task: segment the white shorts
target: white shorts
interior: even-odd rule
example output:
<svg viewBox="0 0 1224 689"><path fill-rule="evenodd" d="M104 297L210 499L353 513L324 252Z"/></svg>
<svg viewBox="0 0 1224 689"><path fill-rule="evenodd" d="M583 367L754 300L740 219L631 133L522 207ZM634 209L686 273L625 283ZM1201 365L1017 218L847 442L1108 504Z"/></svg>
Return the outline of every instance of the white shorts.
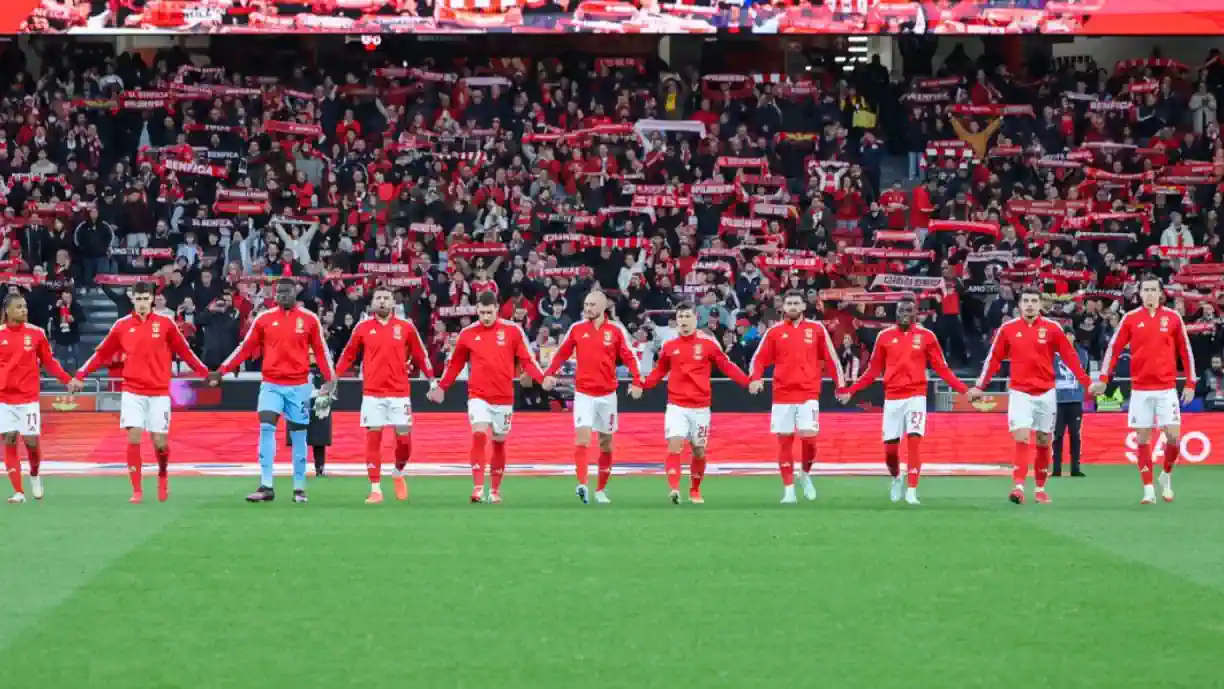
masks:
<svg viewBox="0 0 1224 689"><path fill-rule="evenodd" d="M611 434L617 431L617 394L613 393L597 397L590 396L579 392L575 392L573 411L575 428L589 428L595 432L603 434Z"/></svg>
<svg viewBox="0 0 1224 689"><path fill-rule="evenodd" d="M379 397L363 396L360 413L360 426L364 428L401 427L401 426L412 427L412 418L411 399L407 397Z"/></svg>
<svg viewBox="0 0 1224 689"><path fill-rule="evenodd" d="M665 422L665 439L683 438L696 447L706 447L710 430L711 412L709 408L694 409L667 404L664 421Z"/></svg>
<svg viewBox="0 0 1224 689"><path fill-rule="evenodd" d="M885 399L883 410L882 438L886 442L899 440L906 436L913 435L924 436L927 414L927 399L925 395L921 395L902 399Z"/></svg>
<svg viewBox="0 0 1224 689"><path fill-rule="evenodd" d="M120 422L121 428L140 428L150 433L163 434L170 432L171 400L169 396L145 396L123 391L121 395Z"/></svg>
<svg viewBox="0 0 1224 689"><path fill-rule="evenodd" d="M1010 431L1029 430L1041 433L1052 434L1055 428L1057 403L1056 391L1052 389L1041 395L1032 395L1014 390L1009 390L1008 417L1008 426Z"/></svg>
<svg viewBox="0 0 1224 689"><path fill-rule="evenodd" d="M468 412L469 420L472 425L483 424L490 425L493 435L499 437L508 435L511 429L513 410L513 405L493 405L479 399L472 398L468 400Z"/></svg>
<svg viewBox="0 0 1224 689"><path fill-rule="evenodd" d="M798 432L803 433L817 433L819 429L819 400L810 400L805 402L796 404L773 404L771 408L770 433L788 435Z"/></svg>
<svg viewBox="0 0 1224 689"><path fill-rule="evenodd" d="M19 404L8 404L0 403L0 434L17 433L24 436L39 436L41 431L41 410L39 402Z"/></svg>
<svg viewBox="0 0 1224 689"><path fill-rule="evenodd" d="M1179 426L1181 421L1180 412L1180 401L1176 388L1165 390L1132 390L1129 403L1128 424L1130 429L1140 429L1163 428L1169 426Z"/></svg>

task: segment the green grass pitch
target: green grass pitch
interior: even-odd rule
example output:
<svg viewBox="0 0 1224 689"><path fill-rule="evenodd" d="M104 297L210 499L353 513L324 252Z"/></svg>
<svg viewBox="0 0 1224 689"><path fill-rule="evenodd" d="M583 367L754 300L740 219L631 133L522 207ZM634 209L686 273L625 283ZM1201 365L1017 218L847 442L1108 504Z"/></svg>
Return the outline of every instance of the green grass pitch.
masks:
<svg viewBox="0 0 1224 689"><path fill-rule="evenodd" d="M271 506L242 503L250 479L176 478L170 503L129 506L124 478L47 478L48 500L0 509L0 682L7 687L87 688L358 687L669 687L906 687L1224 688L1224 469L1188 466L1177 472L1178 502L1142 508L1135 469L1090 467L1087 479L1051 479L1052 506L1007 503L1008 479L931 478L923 482L922 507L889 504L885 479L821 478L819 502L781 507L777 478L710 477L704 506L668 505L663 478L613 478L611 506L581 505L572 495L572 480L507 477L502 506L466 505L470 482L462 479L415 479L411 504L364 505L365 481L352 478L313 481L309 507L290 505L287 488Z"/></svg>

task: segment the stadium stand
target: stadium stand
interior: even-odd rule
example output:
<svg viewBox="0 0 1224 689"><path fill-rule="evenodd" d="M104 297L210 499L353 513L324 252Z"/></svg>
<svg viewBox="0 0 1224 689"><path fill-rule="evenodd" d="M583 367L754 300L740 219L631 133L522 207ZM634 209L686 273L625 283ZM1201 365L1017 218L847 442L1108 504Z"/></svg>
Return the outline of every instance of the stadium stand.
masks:
<svg viewBox="0 0 1224 689"><path fill-rule="evenodd" d="M418 323L437 364L472 315L477 292L497 291L504 317L521 324L545 361L593 285L610 294L648 369L679 299L696 300L701 321L741 364L746 363L787 289L802 289L850 363L860 362L902 292L919 295L922 320L937 333L955 366L979 364L995 328L1014 313L1016 287L1036 283L1049 297L1049 309L1098 360L1121 312L1136 305L1136 275L1148 271L1171 281L1201 364L1220 351L1219 293L1222 148L1217 105L1224 94L1224 67L1214 53L1199 67L1149 55L1107 66L1072 58L1022 75L954 51L935 73L895 81L877 61L843 72L837 63L797 74L672 70L660 61L611 55L545 60L498 58L387 60L375 56L340 68L303 67L251 76L249 64L199 64L179 49L159 53L147 65L137 54L107 55L77 42L47 45L40 75L27 72L19 51L8 52L0 110L0 185L6 241L0 247L8 289L28 291L32 322L46 326L63 358L77 361L126 307L123 286L150 278L159 284L157 307L173 315L210 367L231 351L254 314L271 304L269 281L288 276L301 284L301 300L322 316L333 352L345 343L376 282L393 285L403 313Z"/></svg>

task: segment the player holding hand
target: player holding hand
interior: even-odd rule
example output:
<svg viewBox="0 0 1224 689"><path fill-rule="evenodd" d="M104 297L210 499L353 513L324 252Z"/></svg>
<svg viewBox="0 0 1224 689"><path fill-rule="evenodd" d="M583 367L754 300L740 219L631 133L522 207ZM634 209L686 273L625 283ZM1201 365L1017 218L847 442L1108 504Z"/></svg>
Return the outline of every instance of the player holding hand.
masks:
<svg viewBox="0 0 1224 689"><path fill-rule="evenodd" d="M258 399L260 487L245 498L249 502L270 502L274 500L274 464L277 450L276 428L281 415L285 417L291 440L294 494L294 503L307 504L306 485L307 443L306 433L310 418L309 409L314 391L310 382L311 350L324 382L319 396L330 397L335 387L335 375L323 336L320 320L314 313L297 304L297 283L291 279L281 279L275 284L275 307L256 317L243 341L218 370L216 377L234 371L249 357L262 352L262 380Z"/></svg>
<svg viewBox="0 0 1224 689"><path fill-rule="evenodd" d="M593 430L599 436L598 481L595 497L597 504L611 503L605 491L611 472L613 457L613 435L617 429L617 385L616 368L618 360L628 368L635 387L641 383L638 361L629 346L629 337L622 325L608 319L606 313L608 305L606 296L601 291L591 291L584 300L584 320L570 327L544 375L551 378L576 351L577 361L575 380L574 421L576 432L574 455L576 476L578 483L575 493L584 504L589 502L587 452Z"/></svg>
<svg viewBox="0 0 1224 689"><path fill-rule="evenodd" d="M692 449L690 502L700 504L704 503L700 490L707 462L706 453L711 417L711 396L710 373L715 366L740 386L747 387L750 383L748 376L728 358L715 338L697 330L697 317L693 304L685 302L677 306L676 317L679 336L664 343L654 369L639 389L632 390L631 394L636 398L641 396L642 389L650 389L668 375L668 400L664 421L669 453L664 464L670 489L669 498L673 504L680 504L679 482L682 471L682 454L686 441Z"/></svg>
<svg viewBox="0 0 1224 689"><path fill-rule="evenodd" d="M1154 504L1152 430L1162 430L1166 439L1162 471L1158 479L1164 501L1173 501L1174 493L1171 484L1171 475L1180 452L1180 406L1176 387L1178 358L1186 377L1180 401L1187 404L1193 400L1196 383L1196 367L1183 320L1175 310L1162 306L1163 288L1159 279L1149 276L1140 283L1141 308L1130 311L1122 319L1103 357L1104 364L1097 383L1092 386L1091 394L1102 395L1123 351L1129 344L1131 351L1131 393L1127 425L1137 433L1137 463L1143 486L1142 504Z"/></svg>
<svg viewBox="0 0 1224 689"><path fill-rule="evenodd" d="M883 373L885 396L883 415L883 437L886 464L892 477L890 498L894 503L902 500L903 480L900 474L900 439L905 436L907 448L907 486L904 492L905 502L914 505L920 504L917 491L921 470L921 441L924 435L927 415L927 367L931 368L958 393L964 394L969 390L954 374L948 366L938 340L932 332L915 323L916 303L911 297L898 303L896 309L896 325L882 330L877 337L868 367L860 379L849 388L838 392L838 400L844 404L855 394L869 386Z"/></svg>
<svg viewBox="0 0 1224 689"><path fill-rule="evenodd" d="M541 384L545 390L551 390L556 380L544 375L532 355L522 329L512 322L498 319L498 299L492 292L482 292L477 299L477 322L462 330L442 378L427 396L433 402L440 403L465 366L471 364L468 382L469 397L467 406L472 432L470 459L474 487L470 502L475 503L485 502L501 503L500 488L506 465L505 441L511 428L516 367L521 367L529 378ZM489 493L485 497L486 448L491 433L492 437L491 458L489 462L491 481Z"/></svg>
<svg viewBox="0 0 1224 689"><path fill-rule="evenodd" d="M41 430L40 385L40 366L62 383L67 384L72 379L54 357L44 330L28 323L28 310L25 298L19 292L6 296L3 307L4 322L0 330L0 432L4 437L5 452L4 461L6 471L15 493L8 499L8 503L24 503L25 499L17 442L19 438L23 439L27 450L32 496L37 500L43 499L44 491L40 475L41 451L39 440Z"/></svg>
<svg viewBox="0 0 1224 689"><path fill-rule="evenodd" d="M784 487L783 504L795 504L793 449L796 431L800 438L802 458L799 480L807 500L815 500L816 492L810 476L816 453L816 439L819 432L819 405L822 369L826 367L838 390L846 386L839 358L826 328L820 322L805 319L806 304L802 291L792 290L786 293L783 305L783 320L768 328L751 361L749 392L758 394L764 384L762 379L766 367L774 365L773 386L773 403L771 411L770 431L777 436L779 469Z"/></svg>
<svg viewBox="0 0 1224 689"><path fill-rule="evenodd" d="M1013 478L1015 487L1008 497L1013 503L1022 504L1025 499L1025 484L1029 463L1029 444L1034 433L1037 445L1034 463L1036 489L1034 498L1037 503L1050 503L1046 488L1051 458L1051 442L1055 424L1057 400L1055 389L1054 354L1058 354L1084 388L1089 389L1091 382L1079 363L1078 355L1059 324L1041 315L1040 293L1032 288L1025 288L1020 295L1019 307L1022 317L1004 322L997 331L981 375L969 393L971 401L983 397L982 389L988 384L1006 358L1011 362L1009 383L1008 424L1015 441Z"/></svg>
<svg viewBox="0 0 1224 689"><path fill-rule="evenodd" d="M133 492L130 502L139 504L143 499L140 448L143 433L147 431L151 437L158 466L158 501L168 500L168 467L170 452L168 441L171 412L170 386L172 359L176 355L200 376L210 378L210 384L217 384L206 367L192 351L173 320L153 312L154 290L150 283L141 282L132 286L128 295L133 305L132 313L116 321L107 335L69 384L70 391L78 392L84 387L83 379L102 366L110 365L119 354L123 356L120 426L126 430L128 438L127 465Z"/></svg>
<svg viewBox="0 0 1224 689"><path fill-rule="evenodd" d="M358 356L362 356L363 395L360 418L362 427L366 428L366 463L371 489L366 504L382 503L380 449L384 426L393 426L396 436L395 465L393 480L397 500L407 500L408 490L403 472L411 456L412 446L411 436L412 418L408 361L412 362L425 378L432 381L433 375L425 348L416 328L411 322L393 315L394 301L392 289L378 286L373 292L371 306L375 316L358 323L337 364L336 377L342 376L352 368Z"/></svg>

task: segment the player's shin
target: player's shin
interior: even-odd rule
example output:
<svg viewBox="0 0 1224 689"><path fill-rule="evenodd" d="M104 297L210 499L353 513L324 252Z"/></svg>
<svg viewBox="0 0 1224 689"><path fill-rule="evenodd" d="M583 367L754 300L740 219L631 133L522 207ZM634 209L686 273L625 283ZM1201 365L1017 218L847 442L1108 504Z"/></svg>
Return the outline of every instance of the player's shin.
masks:
<svg viewBox="0 0 1224 689"><path fill-rule="evenodd" d="M690 465L690 491L691 495L699 495L706 468L707 461L704 455L698 456L695 452Z"/></svg>
<svg viewBox="0 0 1224 689"><path fill-rule="evenodd" d="M612 473L613 457L613 452L610 450L601 450L598 459L597 492L603 492L606 488L607 484Z"/></svg>
<svg viewBox="0 0 1224 689"><path fill-rule="evenodd" d="M488 439L488 434L480 431L474 431L472 435L472 441L470 451L471 472L474 485L475 492L483 492L485 481L485 458L486 446Z"/></svg>
<svg viewBox="0 0 1224 689"><path fill-rule="evenodd" d="M580 486L585 486L588 482L589 474L588 449L586 445L576 444L574 447L574 458L575 474L577 482Z"/></svg>
<svg viewBox="0 0 1224 689"><path fill-rule="evenodd" d="M900 447L898 442L886 442L884 445L885 461L889 474L892 478L897 479L900 473Z"/></svg>
<svg viewBox="0 0 1224 689"><path fill-rule="evenodd" d="M1153 470L1154 464L1152 443L1149 441L1140 443L1136 450L1136 461L1143 486L1148 487L1153 486Z"/></svg>
<svg viewBox="0 0 1224 689"><path fill-rule="evenodd" d="M506 461L506 444L504 440L493 439L492 444L492 448L490 460L491 490L491 494L498 495L500 492L500 486L505 473Z"/></svg>
<svg viewBox="0 0 1224 689"><path fill-rule="evenodd" d="M1029 442L1020 440L1015 441L1013 457L1013 482L1018 489L1022 491L1027 478L1029 467Z"/></svg>
<svg viewBox="0 0 1224 689"><path fill-rule="evenodd" d="M794 470L793 447L795 438L793 434L777 435L778 449L778 463L780 476L785 487L792 487L794 483Z"/></svg>
<svg viewBox="0 0 1224 689"><path fill-rule="evenodd" d="M381 461L380 454L382 435L382 428L367 429L365 453L365 461L372 492L381 493L380 483L381 479Z"/></svg>
<svg viewBox="0 0 1224 689"><path fill-rule="evenodd" d="M26 447L29 465L29 473L32 478L40 477L40 469L42 456L40 445L27 445Z"/></svg>
<svg viewBox="0 0 1224 689"><path fill-rule="evenodd" d="M305 428L290 430L293 481L294 491L306 490L307 444L307 432Z"/></svg>
<svg viewBox="0 0 1224 689"><path fill-rule="evenodd" d="M921 452L922 435L912 434L906 438L907 448L907 484L909 488L918 488L922 465Z"/></svg>
<svg viewBox="0 0 1224 689"><path fill-rule="evenodd" d="M134 498L138 496L142 495L142 463L139 443L129 443L127 447L126 460L129 476Z"/></svg>
<svg viewBox="0 0 1224 689"><path fill-rule="evenodd" d="M1035 479L1036 489L1039 492L1044 492L1049 474L1049 470L1052 459L1052 450L1050 446L1038 444L1035 449L1033 466Z"/></svg>
<svg viewBox="0 0 1224 689"><path fill-rule="evenodd" d="M169 494L168 487L168 468L170 452L168 445L159 446L155 443L154 448L155 456L158 468L157 479L157 497L160 502L165 502L168 498Z"/></svg>
<svg viewBox="0 0 1224 689"><path fill-rule="evenodd" d="M804 474L811 474L816 457L816 444L817 440L814 435L809 437L801 437L801 467Z"/></svg>
<svg viewBox="0 0 1224 689"><path fill-rule="evenodd" d="M274 484L274 465L276 454L276 425L261 421L259 429L258 456L260 468L260 483L262 487L272 488Z"/></svg>
<svg viewBox="0 0 1224 689"><path fill-rule="evenodd" d="M412 441L410 433L402 432L396 436L395 455L395 461L393 473L393 480L397 500L408 500L408 489L404 473L405 467L411 458L412 450Z"/></svg>
<svg viewBox="0 0 1224 689"><path fill-rule="evenodd" d="M1180 452L1180 438L1175 438L1169 437L1166 442L1163 459L1163 471L1167 474L1172 472L1179 458Z"/></svg>
<svg viewBox="0 0 1224 689"><path fill-rule="evenodd" d="M673 493L679 490L682 467L682 454L678 452L669 452L665 462L665 471L669 487Z"/></svg>
<svg viewBox="0 0 1224 689"><path fill-rule="evenodd" d="M9 478L15 494L23 494L23 489L22 476L17 446L14 444L5 444L5 450L4 461L6 472Z"/></svg>

